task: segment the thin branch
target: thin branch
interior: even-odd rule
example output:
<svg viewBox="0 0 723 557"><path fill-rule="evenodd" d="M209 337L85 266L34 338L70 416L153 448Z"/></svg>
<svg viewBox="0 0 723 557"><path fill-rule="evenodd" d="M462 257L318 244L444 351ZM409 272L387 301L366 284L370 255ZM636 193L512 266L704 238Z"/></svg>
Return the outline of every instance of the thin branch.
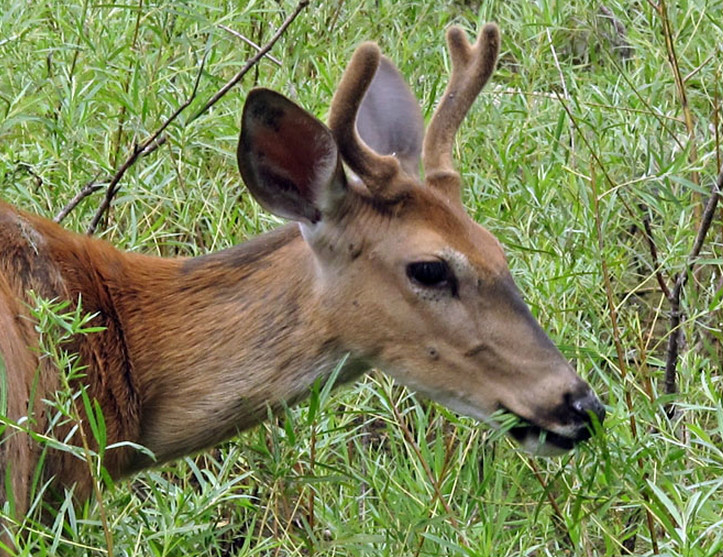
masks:
<svg viewBox="0 0 723 557"><path fill-rule="evenodd" d="M220 28L226 31L239 39L256 50L258 52L262 48L253 41L237 31L223 24L219 24L219 28ZM267 53L266 56L272 62L281 67L282 63L280 60L269 53Z"/></svg>
<svg viewBox="0 0 723 557"><path fill-rule="evenodd" d="M645 111L639 110L640 112L652 115L680 149L684 151L686 148L673 130L668 125L668 121L672 121L678 123L682 121L678 118L665 115L658 109L652 106L647 96L642 94L637 86L633 81L629 74L620 63L616 57L610 55L609 60L617 74L627 85L636 97L640 104L645 107ZM612 108L622 111L634 112L633 109L616 106ZM659 7L650 0L647 0L651 7L659 13L660 11ZM590 106L595 106L595 103L586 103Z"/></svg>
<svg viewBox="0 0 723 557"><path fill-rule="evenodd" d="M110 180L106 191L106 195L87 230L87 234L91 235L95 232L100 221L120 188L118 184L128 169L137 161L139 157L149 155L166 142L166 138L163 133L193 101L196 96L208 52L205 53L191 93L184 103L176 109L172 115L142 144L134 146L132 152ZM217 102L253 67L267 54L303 9L308 6L310 0L301 0L293 12L289 15L266 45L260 48L257 54L249 60L241 70L228 82L197 112L186 122L186 126L203 114Z"/></svg>
<svg viewBox="0 0 723 557"><path fill-rule="evenodd" d="M301 0L297 5L295 9L282 24L266 45L259 50L255 56L251 58L241 70L232 78L195 114L189 119L188 123L192 122L204 113L226 94L232 87L242 79L244 75L264 57L270 50L303 9L308 6L310 0Z"/></svg>
<svg viewBox="0 0 723 557"><path fill-rule="evenodd" d="M719 92L720 72L716 71L714 82L715 86L713 108L713 118L712 116L715 141L716 168L720 172L723 166L721 158L720 116L719 118L720 111L720 96Z"/></svg>
<svg viewBox="0 0 723 557"><path fill-rule="evenodd" d="M338 0L337 5L334 11L330 21L326 27L327 33L332 34L333 32L339 17L342 10L343 4L345 0Z"/></svg>
<svg viewBox="0 0 723 557"><path fill-rule="evenodd" d="M564 99L569 102L570 98L569 92L566 83L565 77L556 52L549 28L548 26L546 29L546 34L555 65L558 72L563 93ZM573 154L575 152L574 131L570 129L570 149Z"/></svg>
<svg viewBox="0 0 723 557"><path fill-rule="evenodd" d="M118 185L125 173L137 160L140 156L144 156L152 152L165 142L165 138L160 137L170 124L174 122L178 117L192 102L196 95L205 63L207 54L206 52L201 62L191 94L174 112L146 141L139 145L134 145L133 151L112 178L106 190L106 195L87 230L88 235L93 235L101 219L109 207L113 198L120 188Z"/></svg>
<svg viewBox="0 0 723 557"><path fill-rule="evenodd" d="M683 77L683 83L687 82L706 66L709 62L720 55L719 51L714 51L699 65L688 73L687 75Z"/></svg>
<svg viewBox="0 0 723 557"><path fill-rule="evenodd" d="M97 182L100 173L99 171L91 181L89 181L53 219L54 222L59 223L66 218L71 211L84 199L99 190L102 189L104 184Z"/></svg>
<svg viewBox="0 0 723 557"><path fill-rule="evenodd" d="M662 292L663 292L667 299L671 300L671 293L666 281L662 274L662 267L660 263L657 248L652 233L649 213L647 207L643 207L643 221L644 235L649 247L654 268L654 273Z"/></svg>
<svg viewBox="0 0 723 557"><path fill-rule="evenodd" d="M681 314L680 306L682 292L688 277L693 271L714 217L720 195L723 190L723 171L721 171L715 182L701 219L693 247L687 259L686 268L676 276L670 299L671 308L670 327L670 335L668 341L665 374L665 393L671 395L677 393L677 364L679 353L679 345ZM670 402L666 407L666 413L670 418L674 412L674 405Z"/></svg>
<svg viewBox="0 0 723 557"><path fill-rule="evenodd" d="M606 168L580 128L574 115L565 101L556 90L556 96L571 120L572 124L586 146L592 158L590 166L590 183L592 190L593 208L604 288L609 306L612 333L621 379L625 385L628 375L626 361L620 336L620 330L617 323L617 314L609 269L604 254L604 244L599 203L600 197L597 187L596 167L600 169L606 182L615 190L616 185L608 173ZM637 423L630 388L624 387L624 397L629 416L629 424L633 438L638 439ZM650 509L646 508L646 519L654 555L658 553L658 544L654 527L653 517ZM644 470L644 461L638 457L637 462L639 469ZM621 200L628 211L632 215L632 211L628 204L621 198ZM645 502L649 500L648 494L644 491L642 495Z"/></svg>
<svg viewBox="0 0 723 557"><path fill-rule="evenodd" d="M120 110L114 150L111 166L115 167L119 157L122 143L124 128L127 112L127 104L123 103ZM138 0L138 5L135 25L130 47L131 52L136 51L141 19L143 12L143 0ZM125 96L128 94L132 77L132 73L128 72L127 78L123 87Z"/></svg>

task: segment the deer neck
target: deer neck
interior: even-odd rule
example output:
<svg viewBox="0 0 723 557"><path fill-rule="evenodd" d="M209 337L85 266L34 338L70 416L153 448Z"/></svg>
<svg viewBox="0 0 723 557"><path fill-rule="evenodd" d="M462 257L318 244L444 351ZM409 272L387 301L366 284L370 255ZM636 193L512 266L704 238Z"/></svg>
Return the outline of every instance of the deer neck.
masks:
<svg viewBox="0 0 723 557"><path fill-rule="evenodd" d="M199 258L174 261L138 257L132 262L135 285L130 279L121 298L125 307L117 308L126 325L128 350L141 399L141 432L139 442L152 451L159 462L206 448L266 418L269 410L276 411L305 397L316 380L330 375L348 353L343 341L331 330L316 283L315 260L295 225L289 225L234 248ZM352 355L344 364L341 380L350 380L367 367ZM149 464L142 459L132 464L133 470Z"/></svg>

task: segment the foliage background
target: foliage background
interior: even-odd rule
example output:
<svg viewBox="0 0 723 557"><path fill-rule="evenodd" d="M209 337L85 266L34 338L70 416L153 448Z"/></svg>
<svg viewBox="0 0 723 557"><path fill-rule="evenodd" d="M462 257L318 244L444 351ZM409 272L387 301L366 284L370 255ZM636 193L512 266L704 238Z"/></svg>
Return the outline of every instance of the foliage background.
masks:
<svg viewBox="0 0 723 557"><path fill-rule="evenodd" d="M250 200L236 173L235 148L243 99L254 84L277 89L322 118L347 60L360 40L376 40L406 75L428 118L449 74L442 31L453 22L473 33L486 21L497 21L504 33L499 68L458 134L457 156L466 184L465 202L474 218L492 230L506 247L512 271L542 325L606 401L609 413L604 434L567 456L545 460L521 455L507 439L411 394L376 372L351 389L317 391L310 401L204 455L155 469L108 489L84 509L63 508L54 524L45 528L28 519L19 547L22 555L399 555L720 555L723 550L723 411L721 401L721 220L717 215L683 295L677 395L666 395L663 385L670 306L660 287L685 270L705 202L721 166L720 141L723 4L722 0L638 1L405 1L311 2L272 51L280 65L265 59L210 111L191 121L190 116L255 52L223 25L263 45L296 4L287 0L238 2L215 0L40 3L2 0L0 12L0 197L50 218L87 183L107 180L136 145L156 129L188 97L205 56L197 98L168 132L166 144L131 167L99 234L122 249L167 255L196 255L230 246L279 224ZM63 225L81 232L87 227L103 195L97 192L73 211ZM654 258L644 231L646 221L658 255ZM671 420L663 409L670 401L678 403ZM101 525L99 507L109 521Z"/></svg>

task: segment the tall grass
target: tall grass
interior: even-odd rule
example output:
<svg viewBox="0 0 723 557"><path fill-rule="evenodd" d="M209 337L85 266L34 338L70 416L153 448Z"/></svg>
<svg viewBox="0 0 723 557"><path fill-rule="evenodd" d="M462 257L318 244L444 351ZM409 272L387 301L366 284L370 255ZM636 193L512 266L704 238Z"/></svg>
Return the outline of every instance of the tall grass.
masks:
<svg viewBox="0 0 723 557"><path fill-rule="evenodd" d="M282 64L264 60L214 108L191 122L189 117L255 52L223 25L262 45L296 4L290 1L78 2L39 3L2 0L0 12L0 197L26 209L52 217L88 182L107 180L131 152L187 98L200 71L198 97L168 132L166 144L131 167L99 234L122 249L167 255L195 255L230 246L279 224L250 200L236 173L235 148L243 99L254 84L277 89L322 118L347 60L358 42L372 38L399 64L429 117L449 75L442 30L454 22L474 33L484 21L497 21L503 32L500 68L465 122L455 148L466 186L465 202L473 217L493 231L506 247L512 271L543 326L606 401L609 413L603 433L568 456L544 460L525 457L504 437L419 398L376 371L356 386L332 392L319 385L311 400L205 454L158 468L106 489L83 509L65 505L49 527L28 521L18 541L21 555L128 555L600 555L717 556L723 552L723 465L721 221L716 218L682 296L681 350L677 362L677 394L666 394L663 384L669 331L669 303L661 289L685 270L706 198L721 166L722 0L682 0L668 3L608 1L603 5L580 0L524 2L404 1L312 2L271 52ZM63 224L83 232L92 218L102 192L83 200ZM37 314L62 317L62 309L50 306ZM665 406L673 401L676 411L668 418Z"/></svg>

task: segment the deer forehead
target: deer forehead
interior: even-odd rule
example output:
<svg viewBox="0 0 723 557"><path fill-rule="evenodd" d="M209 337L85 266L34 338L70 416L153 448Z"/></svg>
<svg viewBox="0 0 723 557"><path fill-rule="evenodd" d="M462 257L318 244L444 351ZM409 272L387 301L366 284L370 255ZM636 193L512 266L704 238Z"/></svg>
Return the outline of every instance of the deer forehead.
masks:
<svg viewBox="0 0 723 557"><path fill-rule="evenodd" d="M389 213L384 226L375 226L371 233L379 239L375 252L386 251L389 256L406 260L410 262L416 258L435 257L445 260L454 268L460 271L466 270L480 276L498 275L506 271L507 267L506 257L498 240L487 230L475 222L465 211L460 202L452 201L428 188L420 187L413 192L398 211Z"/></svg>

